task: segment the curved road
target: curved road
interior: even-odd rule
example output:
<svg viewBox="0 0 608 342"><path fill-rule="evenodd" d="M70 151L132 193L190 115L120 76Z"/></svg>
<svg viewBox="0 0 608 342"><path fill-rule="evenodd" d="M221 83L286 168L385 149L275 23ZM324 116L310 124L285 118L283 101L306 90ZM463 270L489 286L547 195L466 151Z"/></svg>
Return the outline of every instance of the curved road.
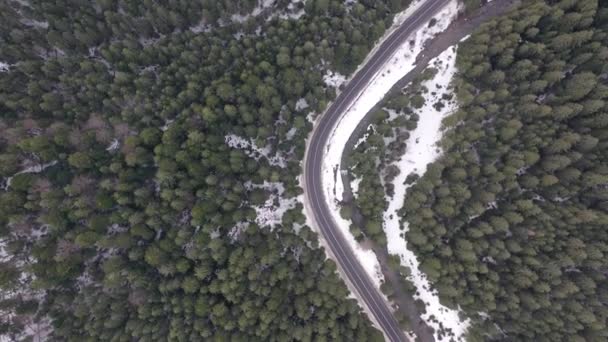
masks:
<svg viewBox="0 0 608 342"><path fill-rule="evenodd" d="M366 86L371 77L375 75L379 68L389 60L401 44L405 42L412 33L423 24L427 22L451 0L428 0L408 18L382 44L368 61L355 75L319 120L312 134L305 157L304 174L304 188L306 197L316 223L341 269L353 286L358 295L366 304L388 339L393 342L408 341L392 313L388 304L383 298L357 259L332 217L324 195L322 183L322 165L324 150L332 130L341 116L345 112Z"/></svg>

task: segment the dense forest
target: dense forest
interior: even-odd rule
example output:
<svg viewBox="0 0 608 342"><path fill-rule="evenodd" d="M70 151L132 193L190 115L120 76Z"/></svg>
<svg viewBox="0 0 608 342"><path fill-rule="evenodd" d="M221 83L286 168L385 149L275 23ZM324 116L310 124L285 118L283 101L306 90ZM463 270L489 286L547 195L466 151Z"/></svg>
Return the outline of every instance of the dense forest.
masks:
<svg viewBox="0 0 608 342"><path fill-rule="evenodd" d="M239 341L334 340L373 341L382 340L346 289L305 220L299 203L291 206L279 224L260 224L258 209L265 204L301 194L297 181L306 135L312 127L306 115L321 112L336 90L323 84L323 75L329 70L350 74L391 22L393 14L407 6L408 0L342 2L337 0L277 1L264 8L259 1L218 1L34 0L0 2L0 246L0 336L24 341L33 333L64 341L169 341ZM274 156L258 156L227 144L227 136L237 136Z"/></svg>
<svg viewBox="0 0 608 342"><path fill-rule="evenodd" d="M476 323L470 328L469 341L505 340L510 341L604 341L608 339L608 257L608 144L608 3L596 0L524 1L518 10L484 25L459 47L458 62L459 74L454 82L461 108L443 122L447 130L442 143L444 153L408 191L402 214L409 227L406 237L409 247L416 252L426 273L446 305L463 310Z"/></svg>

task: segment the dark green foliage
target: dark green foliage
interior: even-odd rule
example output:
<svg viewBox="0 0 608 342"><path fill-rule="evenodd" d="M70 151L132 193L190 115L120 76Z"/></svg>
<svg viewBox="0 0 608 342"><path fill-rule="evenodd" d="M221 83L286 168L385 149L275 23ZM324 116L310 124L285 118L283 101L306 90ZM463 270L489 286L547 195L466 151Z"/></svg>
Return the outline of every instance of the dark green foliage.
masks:
<svg viewBox="0 0 608 342"><path fill-rule="evenodd" d="M449 306L462 308L476 322L469 335L472 341L504 340L521 341L600 341L608 339L606 295L606 254L608 250L606 190L608 179L606 119L608 43L607 8L605 2L585 1L526 1L520 9L500 19L487 23L459 47L458 64L460 75L456 85L461 109L444 122L450 128L443 141L445 153L409 191L402 213L409 223L408 244L420 258L421 267L438 290L443 302ZM421 210L430 211L432 215L420 215Z"/></svg>
<svg viewBox="0 0 608 342"><path fill-rule="evenodd" d="M284 214L282 225L259 227L254 208L280 196L293 197L302 193L296 181L310 124L305 116L311 111L321 112L335 92L324 85L322 75L329 69L352 72L392 20L392 13L403 8L409 1L366 1L346 6L342 0L307 1L307 13L298 20L269 19L263 13L241 24L230 22L231 15L250 13L257 1L65 1L1 2L0 7L0 61L9 63L9 70L0 72L0 238L9 257L0 264L1 309L16 314L0 317L0 334L16 340L24 323L49 320L54 330L51 339L64 341L256 341L317 340L380 341L383 337L367 322L354 300L346 300L347 292L304 219L300 205ZM227 135L237 135L284 158L283 166L227 145ZM283 184L283 195L261 185L267 182ZM296 101L304 98L311 108L296 111ZM271 10L288 8L289 1L279 0ZM192 27L206 23L207 31ZM40 304L23 298L41 298Z"/></svg>

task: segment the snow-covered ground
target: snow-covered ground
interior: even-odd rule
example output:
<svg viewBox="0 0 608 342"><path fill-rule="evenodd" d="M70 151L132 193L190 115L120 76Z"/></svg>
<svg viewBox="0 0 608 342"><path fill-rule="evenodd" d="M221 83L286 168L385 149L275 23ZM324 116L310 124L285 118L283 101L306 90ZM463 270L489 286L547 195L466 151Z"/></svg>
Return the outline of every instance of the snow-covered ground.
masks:
<svg viewBox="0 0 608 342"><path fill-rule="evenodd" d="M39 173L43 171L47 168L53 166L57 164L57 160L52 161L46 164L36 164L28 167L16 173L12 176L6 178L5 186L4 190L8 189L10 187L12 179L16 176L20 174L31 173Z"/></svg>
<svg viewBox="0 0 608 342"><path fill-rule="evenodd" d="M351 180L351 189L353 196L357 196L358 194L359 186L362 180L362 178L355 178Z"/></svg>
<svg viewBox="0 0 608 342"><path fill-rule="evenodd" d="M256 223L262 227L268 226L272 227L281 223L283 214L288 210L294 208L297 203L297 197L286 198L284 195L285 189L283 184L279 182L270 182L264 181L263 185L246 182L245 187L250 190L255 189L264 189L270 195L262 205L252 206L256 212ZM286 159L280 154L271 155L271 148L267 146L263 148L258 147L255 142L236 135L225 135L225 143L232 148L243 150L248 156L257 160L264 158L268 161L270 165L284 168L286 165Z"/></svg>
<svg viewBox="0 0 608 342"><path fill-rule="evenodd" d="M110 145L106 148L106 151L111 152L112 152L118 149L120 145L118 139L113 139L113 140Z"/></svg>
<svg viewBox="0 0 608 342"><path fill-rule="evenodd" d="M252 17L255 17L262 13L263 10L272 6L273 6L276 1L277 0L260 0L258 4L253 10L251 13L245 15L237 14L233 14L230 19L234 22L244 22L248 19Z"/></svg>
<svg viewBox="0 0 608 342"><path fill-rule="evenodd" d="M325 83L328 87L340 88L339 87L346 82L346 77L340 73L329 70L328 70L326 74L322 77Z"/></svg>
<svg viewBox="0 0 608 342"><path fill-rule="evenodd" d="M427 88L428 92L424 95L425 103L423 107L414 111L419 115L418 127L411 132L407 144L407 151L396 164L401 171L393 182L395 186L395 194L392 198L388 197L389 206L384 215L384 227L387 237L389 253L399 255L402 265L409 267L411 271L410 279L416 287L417 291L416 297L426 302L426 312L422 317L427 323L435 328L435 337L437 341L442 341L437 334L439 330L439 324L429 320L430 316L434 316L444 327L450 329L458 339L462 340L468 326L468 321L461 322L458 316L458 311L450 309L440 304L436 291L430 291L430 285L425 274L420 270L418 261L415 254L407 248L407 243L404 237L404 233L407 229L407 222L400 222L398 211L402 208L406 192L409 185L404 185L405 180L409 174L414 173L421 176L425 173L428 164L432 162L439 156L440 152L436 145L442 137L441 125L443 118L454 111L457 105L454 98L448 102L443 100L444 105L439 111L433 106L441 99L442 95L452 93L448 87L456 71L456 47L450 47L436 58L431 61L429 65L434 67L439 71L433 79L423 82L422 86ZM402 223L405 230L401 230Z"/></svg>
<svg viewBox="0 0 608 342"><path fill-rule="evenodd" d="M10 66L7 63L3 62L0 61L0 72L6 72L8 71Z"/></svg>
<svg viewBox="0 0 608 342"><path fill-rule="evenodd" d="M309 105L306 99L304 98L300 98L296 103L295 107L296 111L300 111L309 107Z"/></svg>
<svg viewBox="0 0 608 342"><path fill-rule="evenodd" d="M305 12L304 8L298 9L298 6L303 6L306 0L292 0L287 7L287 12L285 13L280 14L279 17L283 19L298 19L305 14Z"/></svg>
<svg viewBox="0 0 608 342"><path fill-rule="evenodd" d="M249 182L245 184L246 188L251 189L261 188L267 191L270 195L263 205L256 206L252 206L256 212L256 223L262 227L270 226L271 228L281 223L283 214L290 209L294 209L298 201L297 197L285 198L284 194L285 190L284 185L279 182L270 182L264 181L263 185L256 184L252 184Z"/></svg>
<svg viewBox="0 0 608 342"><path fill-rule="evenodd" d="M259 0L257 5L251 12L244 14L235 14L231 15L230 20L226 22L220 21L220 26L224 26L233 23L243 23L250 19L258 16L268 9L277 5L277 0ZM267 19L268 20L277 16L282 19L288 20L291 19L298 19L305 14L303 3L307 0L292 0L282 12L278 13L271 13ZM213 29L214 25L209 23L204 17L199 22L188 29L192 32L195 33L207 32ZM236 35L237 40L243 35L240 33Z"/></svg>
<svg viewBox="0 0 608 342"><path fill-rule="evenodd" d="M333 128L328 147L324 156L322 174L325 197L332 212L332 216L346 238L358 259L368 274L379 287L382 280L377 271L380 267L375 254L370 250L365 250L356 242L349 229L351 222L342 218L339 213L344 188L340 175L334 173L340 170L340 166L343 149L353 131L369 110L384 97L394 84L415 67L414 63L417 55L422 51L424 43L433 38L436 34L445 30L456 17L458 10L458 1L452 0L435 18L438 22L430 28L424 23L413 36L399 48L391 59L374 75L372 80ZM406 14L400 14L398 21L407 18ZM416 8L405 11L411 14ZM414 6L420 5L417 2Z"/></svg>
<svg viewBox="0 0 608 342"><path fill-rule="evenodd" d="M262 148L258 147L255 142L233 134L225 136L225 141L227 145L233 148L240 149L244 150L247 155L257 160L263 157L268 161L270 165L274 166L278 166L282 168L286 167L286 161L284 157L280 154L271 155L271 150L270 146L266 146Z"/></svg>

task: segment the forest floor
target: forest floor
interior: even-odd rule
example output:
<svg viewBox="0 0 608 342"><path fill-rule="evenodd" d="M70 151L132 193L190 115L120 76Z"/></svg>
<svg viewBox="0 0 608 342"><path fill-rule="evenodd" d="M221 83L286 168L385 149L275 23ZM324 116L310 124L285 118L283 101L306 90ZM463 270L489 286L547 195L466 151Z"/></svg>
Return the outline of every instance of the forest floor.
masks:
<svg viewBox="0 0 608 342"><path fill-rule="evenodd" d="M415 298L405 292L401 277L386 265L390 254L400 254L402 263L405 261L403 255L407 253L414 255L406 247L405 239L397 237L401 246L380 246L366 241L365 246L370 246L380 264L384 279L390 283L395 292L396 304L404 309L413 325L432 325L435 329L435 337L428 334L419 334L418 338L423 341L442 340L446 335L438 334L438 327L442 326L448 329L456 337L460 337L466 332L466 323L458 321L457 311L447 310L441 305L436 295L432 293L428 284L421 284L424 275L417 272L419 277L417 286L425 286L417 296L424 300L427 305L427 314L421 315L414 304ZM460 17L452 23L449 27L426 44L416 58L415 67L397 82L386 95L394 94L411 82L428 66L430 62L471 34L482 23L505 12L517 2L513 0L495 0L469 15ZM340 172L343 189L342 204L347 204L352 202L351 176L348 170L348 158L354 147L371 122L372 114L380 107L378 102L357 124L346 144L342 145L341 166ZM408 144L409 148L406 154L414 157L429 150L428 144ZM361 226L361 215L355 210L352 223ZM386 213L387 222L392 223L390 217L397 214L389 210L395 210L392 205ZM421 159L425 164L438 156L436 152ZM405 189L401 189L394 198L405 195ZM438 321L432 322L428 319L431 315L439 317ZM426 134L441 136L441 132L422 132ZM417 267L411 263L411 257L405 266L412 268ZM402 203L404 198L400 198L395 202ZM407 170L400 170L407 176ZM442 318L451 322L441 322ZM392 237L387 233L390 242ZM438 124L434 126L439 130ZM418 151L419 148L426 151Z"/></svg>

